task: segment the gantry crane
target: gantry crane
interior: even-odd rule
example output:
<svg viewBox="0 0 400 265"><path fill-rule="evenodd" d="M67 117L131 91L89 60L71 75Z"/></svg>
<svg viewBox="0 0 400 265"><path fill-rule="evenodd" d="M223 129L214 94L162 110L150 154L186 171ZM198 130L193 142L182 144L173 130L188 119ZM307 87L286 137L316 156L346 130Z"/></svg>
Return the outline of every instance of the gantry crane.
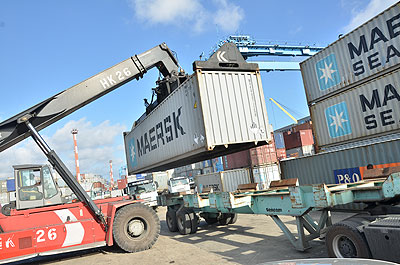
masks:
<svg viewBox="0 0 400 265"><path fill-rule="evenodd" d="M299 45L277 44L266 44L258 43L252 38L248 35L232 35L225 39L220 41L216 46L216 50L220 47L227 42L235 43L238 48L240 52L246 60L250 57L261 56L286 56L290 57L301 56L311 56L315 54L319 51L323 49L323 47L318 47L306 45ZM258 64L261 71L281 71L300 70L299 62L289 61L251 61Z"/></svg>

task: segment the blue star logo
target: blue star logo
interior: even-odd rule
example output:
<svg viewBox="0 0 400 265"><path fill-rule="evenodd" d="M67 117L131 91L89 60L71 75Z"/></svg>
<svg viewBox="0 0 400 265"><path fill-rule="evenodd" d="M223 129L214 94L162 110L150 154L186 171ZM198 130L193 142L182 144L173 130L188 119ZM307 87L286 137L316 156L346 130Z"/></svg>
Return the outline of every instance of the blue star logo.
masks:
<svg viewBox="0 0 400 265"><path fill-rule="evenodd" d="M325 90L330 88L340 83L341 82L340 73L339 73L335 54L332 53L326 57L321 60L317 62L315 66L319 85L320 90Z"/></svg>
<svg viewBox="0 0 400 265"><path fill-rule="evenodd" d="M325 109L325 115L327 123L329 134L331 138L335 138L346 135L351 134L352 132L347 106L346 102L343 101L335 105L329 107Z"/></svg>
<svg viewBox="0 0 400 265"><path fill-rule="evenodd" d="M129 142L129 157L131 164L132 168L137 166L137 164L136 151L134 138L132 138Z"/></svg>

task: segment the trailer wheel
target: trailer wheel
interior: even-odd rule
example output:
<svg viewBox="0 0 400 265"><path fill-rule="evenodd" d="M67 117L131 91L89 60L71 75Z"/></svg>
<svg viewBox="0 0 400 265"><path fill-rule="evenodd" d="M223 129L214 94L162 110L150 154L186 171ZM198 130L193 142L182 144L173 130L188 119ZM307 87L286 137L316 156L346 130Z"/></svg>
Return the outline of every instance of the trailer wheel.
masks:
<svg viewBox="0 0 400 265"><path fill-rule="evenodd" d="M171 208L172 209L168 209L166 215L166 220L167 226L170 232L177 232L178 230L177 221L176 210L174 210Z"/></svg>
<svg viewBox="0 0 400 265"><path fill-rule="evenodd" d="M232 219L232 215L229 213L221 213L220 217L219 217L218 221L220 225L226 225L230 224L230 223Z"/></svg>
<svg viewBox="0 0 400 265"><path fill-rule="evenodd" d="M231 221L230 219L229 224L233 224L236 223L236 222L238 218L238 214L236 213L232 213L231 216Z"/></svg>
<svg viewBox="0 0 400 265"><path fill-rule="evenodd" d="M191 209L185 208L181 208L183 209L178 210L176 215L177 219L177 225L179 232L183 235L196 233L197 231L199 220L195 212Z"/></svg>
<svg viewBox="0 0 400 265"><path fill-rule="evenodd" d="M357 229L358 223L356 222L344 221L333 225L329 228L325 238L327 250L330 257L343 258L371 258L371 254L367 243L364 235Z"/></svg>
<svg viewBox="0 0 400 265"><path fill-rule="evenodd" d="M160 232L160 222L158 217L154 211L149 207L142 204L138 203L128 205L118 210L115 216L113 226L113 236L116 243L120 248L128 252L137 252L149 249L152 247L157 240Z"/></svg>

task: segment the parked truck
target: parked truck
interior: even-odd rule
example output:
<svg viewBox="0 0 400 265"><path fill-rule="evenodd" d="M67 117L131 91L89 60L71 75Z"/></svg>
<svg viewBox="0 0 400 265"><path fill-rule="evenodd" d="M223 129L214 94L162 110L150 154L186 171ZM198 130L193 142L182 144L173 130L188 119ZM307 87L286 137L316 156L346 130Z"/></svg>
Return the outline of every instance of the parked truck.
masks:
<svg viewBox="0 0 400 265"><path fill-rule="evenodd" d="M173 177L175 178L170 178L168 181L168 191L170 194L177 193L188 193L191 191L190 182L189 178L185 177Z"/></svg>
<svg viewBox="0 0 400 265"><path fill-rule="evenodd" d="M133 197L134 199L139 200L143 200L144 204L145 204L155 209L157 208L157 194L158 196L156 185L152 180L138 180L136 181L127 183L127 187L124 189L124 193Z"/></svg>

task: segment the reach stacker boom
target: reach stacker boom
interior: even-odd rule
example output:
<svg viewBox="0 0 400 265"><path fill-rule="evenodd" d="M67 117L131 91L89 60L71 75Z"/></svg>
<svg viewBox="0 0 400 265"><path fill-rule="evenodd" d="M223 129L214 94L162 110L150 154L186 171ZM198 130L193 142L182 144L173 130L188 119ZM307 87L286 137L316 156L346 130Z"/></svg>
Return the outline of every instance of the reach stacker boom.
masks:
<svg viewBox="0 0 400 265"><path fill-rule="evenodd" d="M157 67L164 77L164 86L159 89L162 93L157 97L158 103L171 91L165 88L177 86L184 76L180 70L177 61L167 46L163 43L141 54L133 56L54 96L0 123L0 152L31 136L46 156L53 167L76 195L78 201L68 203L63 199L48 166L28 165L14 167L14 172L16 187L16 202L8 205L3 206L0 216L0 263L6 263L17 260L29 258L39 255L46 255L105 245L111 245L115 243L125 251L134 252L150 248L157 240L160 230L159 220L155 212L147 206L127 197L120 197L94 201L90 198L55 152L48 145L41 136L38 131L48 126L70 114L76 110L132 80L141 78L150 68Z"/></svg>

